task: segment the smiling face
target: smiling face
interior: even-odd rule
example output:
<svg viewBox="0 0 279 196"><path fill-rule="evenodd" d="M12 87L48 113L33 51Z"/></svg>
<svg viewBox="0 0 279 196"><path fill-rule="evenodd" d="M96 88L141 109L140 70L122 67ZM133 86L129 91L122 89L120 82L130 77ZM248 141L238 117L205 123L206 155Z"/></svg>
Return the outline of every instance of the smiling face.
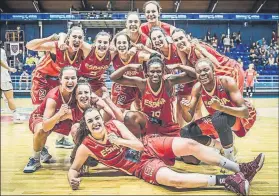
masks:
<svg viewBox="0 0 279 196"><path fill-rule="evenodd" d="M183 31L180 31L173 33L172 38L174 42L174 43L179 50L182 51L189 49L190 49L191 45L186 36L185 33L181 32Z"/></svg>
<svg viewBox="0 0 279 196"><path fill-rule="evenodd" d="M75 52L79 50L83 43L84 35L83 36L83 31L80 29L76 29L72 31L69 37L69 47L71 47L71 49Z"/></svg>
<svg viewBox="0 0 279 196"><path fill-rule="evenodd" d="M97 109L93 109L93 110L86 113L84 117L85 117L85 120L87 127L91 133L94 138L96 139L100 139L104 138L105 132L106 131L104 127L104 122L102 117Z"/></svg>
<svg viewBox="0 0 279 196"><path fill-rule="evenodd" d="M208 63L210 62L202 61L195 65L196 74L198 81L203 85L210 84L208 83L213 83L214 79L214 75L215 75L213 70L210 64Z"/></svg>
<svg viewBox="0 0 279 196"><path fill-rule="evenodd" d="M160 83L162 79L163 73L163 65L162 65L159 63L152 63L149 67L149 68L147 72L147 73L149 77L150 82L155 83Z"/></svg>
<svg viewBox="0 0 279 196"><path fill-rule="evenodd" d="M155 4L151 3L150 3L146 5L145 10L145 16L147 21L151 23L154 23L159 21L159 15L158 8Z"/></svg>
<svg viewBox="0 0 279 196"><path fill-rule="evenodd" d="M140 20L137 14L130 14L127 19L126 22L126 26L127 30L131 32L131 33L135 33L139 31L140 25Z"/></svg>
<svg viewBox="0 0 279 196"><path fill-rule="evenodd" d="M126 35L119 35L116 39L116 47L119 54L126 54L128 52L129 48L129 42Z"/></svg>
<svg viewBox="0 0 279 196"><path fill-rule="evenodd" d="M67 69L69 70L64 70L60 79L60 82L63 90L66 90L68 92L73 92L73 91L77 84L77 75L76 71L72 69Z"/></svg>
<svg viewBox="0 0 279 196"><path fill-rule="evenodd" d="M152 30L151 36L151 40L154 47L160 49L164 47L167 47L168 45L168 41L167 43L166 37L163 33L162 31L158 30L154 30L153 32Z"/></svg>
<svg viewBox="0 0 279 196"><path fill-rule="evenodd" d="M95 43L96 49L99 56L103 56L108 51L110 42L110 37L107 35L101 35L97 36Z"/></svg>
<svg viewBox="0 0 279 196"><path fill-rule="evenodd" d="M91 90L89 86L90 85L85 84L82 84L78 85L78 86L76 90L76 99L80 108L84 110L84 109L90 105L90 100Z"/></svg>

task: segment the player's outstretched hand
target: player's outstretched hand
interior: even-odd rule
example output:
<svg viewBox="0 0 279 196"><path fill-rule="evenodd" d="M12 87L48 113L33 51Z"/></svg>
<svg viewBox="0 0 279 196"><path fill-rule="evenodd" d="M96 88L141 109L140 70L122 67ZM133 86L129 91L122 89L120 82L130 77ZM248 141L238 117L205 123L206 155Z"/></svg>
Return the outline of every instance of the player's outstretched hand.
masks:
<svg viewBox="0 0 279 196"><path fill-rule="evenodd" d="M77 190L79 187L81 180L81 178L72 178L70 181L70 185L73 190Z"/></svg>

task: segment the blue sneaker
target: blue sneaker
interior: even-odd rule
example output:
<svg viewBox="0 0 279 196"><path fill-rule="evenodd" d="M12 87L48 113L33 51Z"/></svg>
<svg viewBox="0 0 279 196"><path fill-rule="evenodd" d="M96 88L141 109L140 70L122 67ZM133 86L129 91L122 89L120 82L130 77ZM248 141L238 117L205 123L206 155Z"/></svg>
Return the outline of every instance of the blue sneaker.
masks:
<svg viewBox="0 0 279 196"><path fill-rule="evenodd" d="M36 159L32 157L30 157L29 160L28 164L26 165L23 171L25 173L32 173L39 169L41 167L40 160Z"/></svg>
<svg viewBox="0 0 279 196"><path fill-rule="evenodd" d="M49 161L52 157L49 153L46 147L43 147L42 152L41 150L40 158L43 163L48 163Z"/></svg>
<svg viewBox="0 0 279 196"><path fill-rule="evenodd" d="M69 149L73 149L75 145L73 144L75 143L70 142L67 138L63 137L62 139L58 141L56 139L56 148L62 148Z"/></svg>

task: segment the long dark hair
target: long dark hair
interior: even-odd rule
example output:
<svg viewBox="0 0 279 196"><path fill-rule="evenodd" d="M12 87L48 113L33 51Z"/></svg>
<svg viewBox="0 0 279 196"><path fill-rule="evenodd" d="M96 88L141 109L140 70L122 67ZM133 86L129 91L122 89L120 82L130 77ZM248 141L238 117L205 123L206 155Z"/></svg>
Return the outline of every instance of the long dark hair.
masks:
<svg viewBox="0 0 279 196"><path fill-rule="evenodd" d="M81 145L84 139L90 134L91 134L91 133L88 128L85 120L85 116L87 113L95 110L99 112L100 113L97 108L91 107L91 106L89 107L84 111L82 119L80 121L80 125L77 131L76 137L77 145L77 146Z"/></svg>

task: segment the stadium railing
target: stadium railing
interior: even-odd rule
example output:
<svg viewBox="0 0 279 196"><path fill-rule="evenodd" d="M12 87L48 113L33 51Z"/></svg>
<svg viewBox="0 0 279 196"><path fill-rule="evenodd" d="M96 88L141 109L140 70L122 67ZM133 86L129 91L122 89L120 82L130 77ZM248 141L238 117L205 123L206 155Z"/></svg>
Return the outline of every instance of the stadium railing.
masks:
<svg viewBox="0 0 279 196"><path fill-rule="evenodd" d="M279 76L277 75L261 75L257 77L257 82L255 82L254 87L256 93L263 93L267 92L270 93L275 92L279 92ZM11 77L14 89L14 92L19 93L24 92L22 93L26 93L30 92L31 83L31 79L30 76L28 80L29 84L29 87L30 88L26 89L26 82L22 82L21 88L22 90L19 89L20 85L19 83L20 77L21 76L16 75L12 75ZM106 86L107 86L110 91L113 83L108 78L106 81Z"/></svg>

